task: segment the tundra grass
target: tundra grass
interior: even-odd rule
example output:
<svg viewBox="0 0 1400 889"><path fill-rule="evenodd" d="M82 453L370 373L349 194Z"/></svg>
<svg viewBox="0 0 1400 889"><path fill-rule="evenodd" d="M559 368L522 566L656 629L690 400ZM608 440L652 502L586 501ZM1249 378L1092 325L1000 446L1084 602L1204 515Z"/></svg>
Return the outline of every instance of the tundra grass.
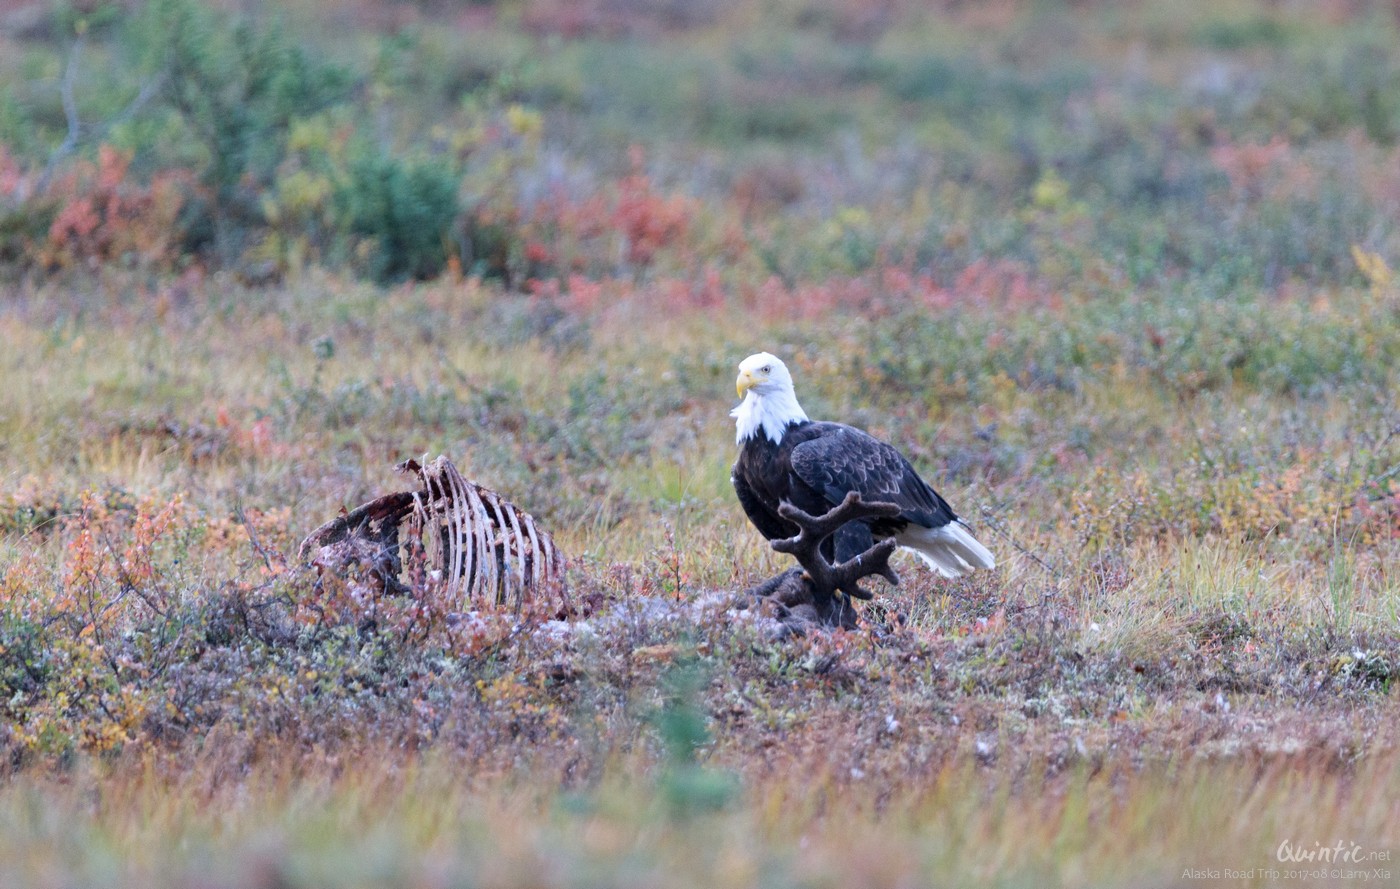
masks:
<svg viewBox="0 0 1400 889"><path fill-rule="evenodd" d="M0 30L0 273L0 882L7 886L1174 885L1382 884L1395 880L1400 583L1400 325L1395 18L1385 5L1174 1L1166 4L558 3L539 0L468 8L288 5L285 21L358 79L339 110L295 121L299 136L241 219L249 253L222 262L202 247L196 202L173 241L143 216L150 175L202 160L162 104L104 130L142 85L121 12L91 19L75 75L81 121L134 160L114 168L117 213L97 217L79 176L40 206L18 200L66 133L59 83L72 52L68 30ZM899 560L900 587L879 586L859 630L775 640L768 617L736 607L737 592L787 566L744 520L728 484L736 363L763 348L786 359L808 413L861 426L901 447L999 557L998 569L947 582ZM339 511L405 485L393 464L440 453L538 518L570 556L571 599L504 614L470 604L426 613L404 597L366 597L301 562L298 540ZM372 122L376 151L410 146L461 174L462 210L445 242L500 224L502 265L457 263L432 280L379 286L355 277L377 244L329 240L315 195L348 172L331 131L350 117ZM85 208L96 237L53 236L50 215Z"/></svg>

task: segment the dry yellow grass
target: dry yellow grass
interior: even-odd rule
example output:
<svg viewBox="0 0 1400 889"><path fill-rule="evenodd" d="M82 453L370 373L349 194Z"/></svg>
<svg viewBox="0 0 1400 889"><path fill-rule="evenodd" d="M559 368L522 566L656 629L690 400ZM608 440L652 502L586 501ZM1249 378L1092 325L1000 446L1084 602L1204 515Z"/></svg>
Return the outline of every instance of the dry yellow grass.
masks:
<svg viewBox="0 0 1400 889"><path fill-rule="evenodd" d="M1388 884L1395 878L1400 809L1393 792L1400 767L1393 753L1347 765L1299 756L1227 759L1188 755L1169 765L1084 767L1054 776L956 763L901 787L876 789L852 775L783 773L752 777L739 798L716 812L685 812L668 805L641 761L617 761L590 787L563 789L539 776L484 775L450 754L405 759L397 750L362 750L332 755L268 749L247 771L227 773L213 750L192 768L172 769L157 758L112 769L94 764L60 775L19 777L0 789L0 860L6 861L6 884L19 889L73 885L173 887L384 886L846 886L986 885L991 886L1164 886L1203 882L1248 886ZM1289 856L1328 848L1334 860L1290 861Z"/></svg>

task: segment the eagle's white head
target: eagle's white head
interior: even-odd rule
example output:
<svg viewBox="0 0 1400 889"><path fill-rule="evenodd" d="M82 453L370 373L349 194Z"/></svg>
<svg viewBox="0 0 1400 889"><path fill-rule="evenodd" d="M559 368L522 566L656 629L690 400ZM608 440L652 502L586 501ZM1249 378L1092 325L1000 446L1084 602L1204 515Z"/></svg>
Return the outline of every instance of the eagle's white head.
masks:
<svg viewBox="0 0 1400 889"><path fill-rule="evenodd" d="M736 386L737 394L744 399L730 414L736 419L737 432L736 443L741 444L757 435L760 427L766 437L775 443L780 442L788 425L809 420L796 398L792 378L785 364L775 356L764 351L745 358L740 364Z"/></svg>

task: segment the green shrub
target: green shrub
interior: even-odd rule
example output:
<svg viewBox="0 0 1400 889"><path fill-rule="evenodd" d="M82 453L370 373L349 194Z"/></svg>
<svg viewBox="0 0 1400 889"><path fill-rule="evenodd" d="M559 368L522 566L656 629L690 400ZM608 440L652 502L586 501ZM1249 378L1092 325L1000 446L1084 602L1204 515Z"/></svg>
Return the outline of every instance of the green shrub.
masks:
<svg viewBox="0 0 1400 889"><path fill-rule="evenodd" d="M343 217L353 234L366 239L363 262L367 273L381 284L411 278L428 279L443 271L450 253L451 235L458 213L459 174L446 162L437 159L413 160L365 152L352 160L347 184L337 194Z"/></svg>
<svg viewBox="0 0 1400 889"><path fill-rule="evenodd" d="M133 40L143 45L150 64L160 78L165 106L184 124L184 137L198 144L204 155L200 175L211 197L205 207L216 250L225 262L236 258L247 239L247 229L261 222L258 194L268 186L285 153L289 123L346 99L353 81L346 69L318 60L294 42L285 29L243 21L233 24L204 5L184 0L154 0L132 26ZM186 220L193 229L200 229L199 220Z"/></svg>
<svg viewBox="0 0 1400 889"><path fill-rule="evenodd" d="M1392 144L1400 133L1400 67L1392 45L1367 41L1350 42L1330 47L1327 52L1285 63L1270 78L1250 115L1253 123L1305 137L1339 136L1355 129L1363 130L1369 139L1385 144Z"/></svg>

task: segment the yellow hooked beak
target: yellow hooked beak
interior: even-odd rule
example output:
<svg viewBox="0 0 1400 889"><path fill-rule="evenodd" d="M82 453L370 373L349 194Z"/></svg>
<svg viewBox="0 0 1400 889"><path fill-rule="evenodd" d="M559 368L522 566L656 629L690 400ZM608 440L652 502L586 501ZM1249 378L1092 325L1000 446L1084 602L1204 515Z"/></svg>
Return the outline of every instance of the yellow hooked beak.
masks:
<svg viewBox="0 0 1400 889"><path fill-rule="evenodd" d="M739 375L736 382L736 387L737 395L742 398L749 389L758 384L757 378L748 370L743 370Z"/></svg>

